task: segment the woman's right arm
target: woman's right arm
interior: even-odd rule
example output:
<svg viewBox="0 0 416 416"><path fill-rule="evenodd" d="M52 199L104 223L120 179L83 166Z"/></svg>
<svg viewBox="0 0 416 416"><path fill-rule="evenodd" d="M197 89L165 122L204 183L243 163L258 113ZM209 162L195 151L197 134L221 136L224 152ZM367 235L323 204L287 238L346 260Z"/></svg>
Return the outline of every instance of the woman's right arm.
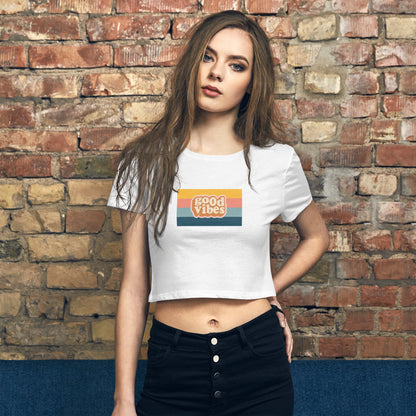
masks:
<svg viewBox="0 0 416 416"><path fill-rule="evenodd" d="M129 211L121 210L123 253L123 275L119 295L116 322L116 345L115 370L116 374L114 399L115 405L112 416L136 416L134 390L138 356L147 318L148 309L149 279L149 256L147 234L147 223L144 215L137 214L131 224Z"/></svg>

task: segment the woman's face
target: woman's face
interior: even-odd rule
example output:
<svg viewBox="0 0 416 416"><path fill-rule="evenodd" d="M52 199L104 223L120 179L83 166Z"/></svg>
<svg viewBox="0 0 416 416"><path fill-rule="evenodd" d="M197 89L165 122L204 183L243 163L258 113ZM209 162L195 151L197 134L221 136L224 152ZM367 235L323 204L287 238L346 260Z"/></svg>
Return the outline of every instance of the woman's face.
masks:
<svg viewBox="0 0 416 416"><path fill-rule="evenodd" d="M215 34L209 43L199 67L198 80L198 94L197 103L199 108L204 111L215 113L235 112L237 114L239 106L245 94L248 90L252 77L253 55L253 48L251 40L247 32L237 28L226 28Z"/></svg>

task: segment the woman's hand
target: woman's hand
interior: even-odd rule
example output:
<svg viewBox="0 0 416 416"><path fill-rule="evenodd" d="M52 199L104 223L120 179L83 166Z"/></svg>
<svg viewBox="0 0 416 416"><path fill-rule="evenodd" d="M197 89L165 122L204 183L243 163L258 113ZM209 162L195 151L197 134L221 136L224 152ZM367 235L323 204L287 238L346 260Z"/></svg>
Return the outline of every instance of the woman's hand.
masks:
<svg viewBox="0 0 416 416"><path fill-rule="evenodd" d="M278 311L277 314L280 324L283 329L286 340L286 351L288 358L289 363L291 363L291 356L293 348L293 337L285 316L284 314ZM282 308L276 297L270 297L268 299L271 305L276 305L279 309L283 309Z"/></svg>

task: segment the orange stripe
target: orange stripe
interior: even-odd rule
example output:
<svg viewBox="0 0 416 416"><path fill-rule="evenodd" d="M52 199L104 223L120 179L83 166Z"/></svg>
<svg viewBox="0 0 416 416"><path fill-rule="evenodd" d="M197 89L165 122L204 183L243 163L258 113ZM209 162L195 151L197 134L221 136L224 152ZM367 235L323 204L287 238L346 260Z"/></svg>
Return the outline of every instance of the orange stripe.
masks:
<svg viewBox="0 0 416 416"><path fill-rule="evenodd" d="M242 206L242 199L240 198L227 198L227 207L237 208L241 208ZM192 199L178 198L177 203L177 208L190 208Z"/></svg>

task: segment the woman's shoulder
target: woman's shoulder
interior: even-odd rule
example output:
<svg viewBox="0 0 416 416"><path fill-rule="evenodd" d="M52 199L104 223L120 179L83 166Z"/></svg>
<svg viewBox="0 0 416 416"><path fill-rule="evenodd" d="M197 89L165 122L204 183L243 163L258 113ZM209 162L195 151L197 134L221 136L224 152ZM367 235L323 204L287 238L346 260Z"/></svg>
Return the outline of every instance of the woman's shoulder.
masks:
<svg viewBox="0 0 416 416"><path fill-rule="evenodd" d="M266 158L270 157L274 159L278 158L284 160L290 159L294 152L293 147L287 144L280 143L276 142L272 142L264 147L262 147L255 145L251 145L250 153L251 151L255 157L263 158L266 157Z"/></svg>

